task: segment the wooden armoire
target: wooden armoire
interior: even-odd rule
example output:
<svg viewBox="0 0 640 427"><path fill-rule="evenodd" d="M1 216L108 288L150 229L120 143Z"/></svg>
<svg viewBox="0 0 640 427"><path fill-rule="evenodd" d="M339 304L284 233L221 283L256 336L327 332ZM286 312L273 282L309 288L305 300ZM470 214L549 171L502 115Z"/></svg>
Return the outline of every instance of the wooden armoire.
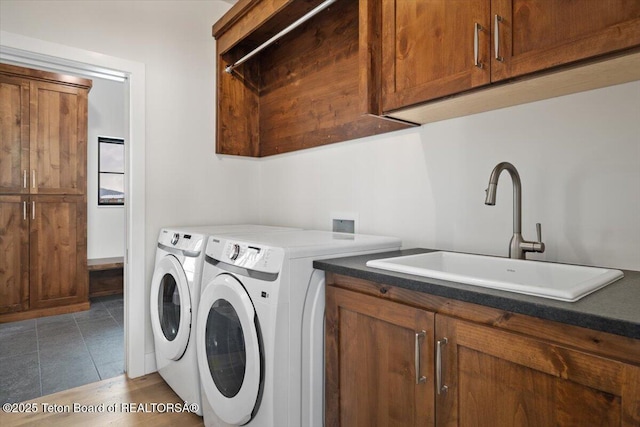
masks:
<svg viewBox="0 0 640 427"><path fill-rule="evenodd" d="M92 85L92 80L4 64L0 64L0 254L0 322L10 321L89 309L86 247L87 214L86 193L88 93Z"/></svg>

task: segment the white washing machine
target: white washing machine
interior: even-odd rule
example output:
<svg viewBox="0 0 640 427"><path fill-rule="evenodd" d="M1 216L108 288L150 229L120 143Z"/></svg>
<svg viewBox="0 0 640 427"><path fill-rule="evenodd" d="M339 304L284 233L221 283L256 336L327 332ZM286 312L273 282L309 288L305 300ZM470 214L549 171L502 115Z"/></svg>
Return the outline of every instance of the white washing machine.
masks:
<svg viewBox="0 0 640 427"><path fill-rule="evenodd" d="M214 233L219 235L227 233L240 234L244 232L281 232L289 228L254 225L227 225L221 226L183 227L165 228L160 231L156 252L155 267L151 285L150 311L151 323L154 337L156 362L158 371L170 387L186 402L198 404L201 414L200 386L195 347L195 322L201 290L201 276L206 244L208 236Z"/></svg>
<svg viewBox="0 0 640 427"><path fill-rule="evenodd" d="M268 427L322 426L324 414L324 272L312 268L313 260L400 249L401 241L395 238L306 230L267 234L254 233L241 236L211 236L208 241L202 278L203 290L197 315L196 348L201 381L205 426L233 426L242 425Z"/></svg>

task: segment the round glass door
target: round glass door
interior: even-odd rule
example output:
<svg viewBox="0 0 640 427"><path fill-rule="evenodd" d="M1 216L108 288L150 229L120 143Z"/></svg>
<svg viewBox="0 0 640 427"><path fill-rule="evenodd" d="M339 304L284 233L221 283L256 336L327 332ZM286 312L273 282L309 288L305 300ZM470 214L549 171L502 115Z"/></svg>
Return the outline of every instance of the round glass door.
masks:
<svg viewBox="0 0 640 427"><path fill-rule="evenodd" d="M171 274L167 273L162 277L158 294L158 307L160 324L163 334L168 341L173 341L178 333L180 321L180 313L181 309L179 289L175 277Z"/></svg>
<svg viewBox="0 0 640 427"><path fill-rule="evenodd" d="M261 383L262 361L259 334L255 319L256 313L250 298L241 283L230 275L222 274L206 284L200 302L198 312L196 336L196 348L204 395L219 418L224 422L235 425L242 425L250 421L254 410L259 403Z"/></svg>
<svg viewBox="0 0 640 427"><path fill-rule="evenodd" d="M245 341L241 323L237 313L229 301L219 299L213 303L208 315L205 334L205 348L209 371L217 388L222 395L228 398L236 396L243 384L246 370L246 352Z"/></svg>
<svg viewBox="0 0 640 427"><path fill-rule="evenodd" d="M150 308L153 333L157 352L167 359L178 360L182 357L186 350L189 338L191 325L191 302L188 283L185 272L177 258L172 255L167 255L161 259L157 265L152 279Z"/></svg>

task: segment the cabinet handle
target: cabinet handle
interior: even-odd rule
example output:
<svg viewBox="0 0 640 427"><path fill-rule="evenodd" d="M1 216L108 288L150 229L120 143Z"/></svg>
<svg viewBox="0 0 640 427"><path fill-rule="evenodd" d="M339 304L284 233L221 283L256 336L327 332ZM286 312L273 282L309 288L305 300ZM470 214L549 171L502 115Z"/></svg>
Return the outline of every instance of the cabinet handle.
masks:
<svg viewBox="0 0 640 427"><path fill-rule="evenodd" d="M26 189L27 187L27 169L23 170L23 188Z"/></svg>
<svg viewBox="0 0 640 427"><path fill-rule="evenodd" d="M23 201L23 220L27 221L27 202L25 201Z"/></svg>
<svg viewBox="0 0 640 427"><path fill-rule="evenodd" d="M32 201L32 218L33 220L37 219L35 217L35 201Z"/></svg>
<svg viewBox="0 0 640 427"><path fill-rule="evenodd" d="M415 333L415 374L416 384L426 383L426 377L420 375L420 358L421 360L420 353L421 355L420 348L420 338L426 338L426 332L427 331L423 330Z"/></svg>
<svg viewBox="0 0 640 427"><path fill-rule="evenodd" d="M479 23L474 23L474 65L479 68L483 69L483 64L479 62L479 32L484 29L483 28Z"/></svg>
<svg viewBox="0 0 640 427"><path fill-rule="evenodd" d="M502 17L496 14L495 16L494 33L494 43L495 59L503 63L504 59L503 57L499 55L499 43L500 39L499 30L499 23L503 21Z"/></svg>
<svg viewBox="0 0 640 427"><path fill-rule="evenodd" d="M36 187L36 171L34 168L32 171L32 188L35 189Z"/></svg>
<svg viewBox="0 0 640 427"><path fill-rule="evenodd" d="M437 394L445 393L448 389L448 386L442 384L442 347L448 343L448 339L445 337L441 340L437 340L436 363L436 380Z"/></svg>

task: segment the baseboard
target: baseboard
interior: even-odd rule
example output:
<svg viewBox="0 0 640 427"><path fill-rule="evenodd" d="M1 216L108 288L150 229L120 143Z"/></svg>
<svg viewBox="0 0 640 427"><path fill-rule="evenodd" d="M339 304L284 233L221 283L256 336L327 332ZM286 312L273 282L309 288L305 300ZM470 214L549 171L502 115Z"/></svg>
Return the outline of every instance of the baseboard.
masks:
<svg viewBox="0 0 640 427"><path fill-rule="evenodd" d="M88 310L90 309L90 303L87 302L78 303L54 307L28 310L19 312L0 314L0 323L11 322L56 315L65 314Z"/></svg>
<svg viewBox="0 0 640 427"><path fill-rule="evenodd" d="M146 353L145 356L145 366L144 375L158 371L157 370L157 366L156 361L155 352L151 352L153 353Z"/></svg>

